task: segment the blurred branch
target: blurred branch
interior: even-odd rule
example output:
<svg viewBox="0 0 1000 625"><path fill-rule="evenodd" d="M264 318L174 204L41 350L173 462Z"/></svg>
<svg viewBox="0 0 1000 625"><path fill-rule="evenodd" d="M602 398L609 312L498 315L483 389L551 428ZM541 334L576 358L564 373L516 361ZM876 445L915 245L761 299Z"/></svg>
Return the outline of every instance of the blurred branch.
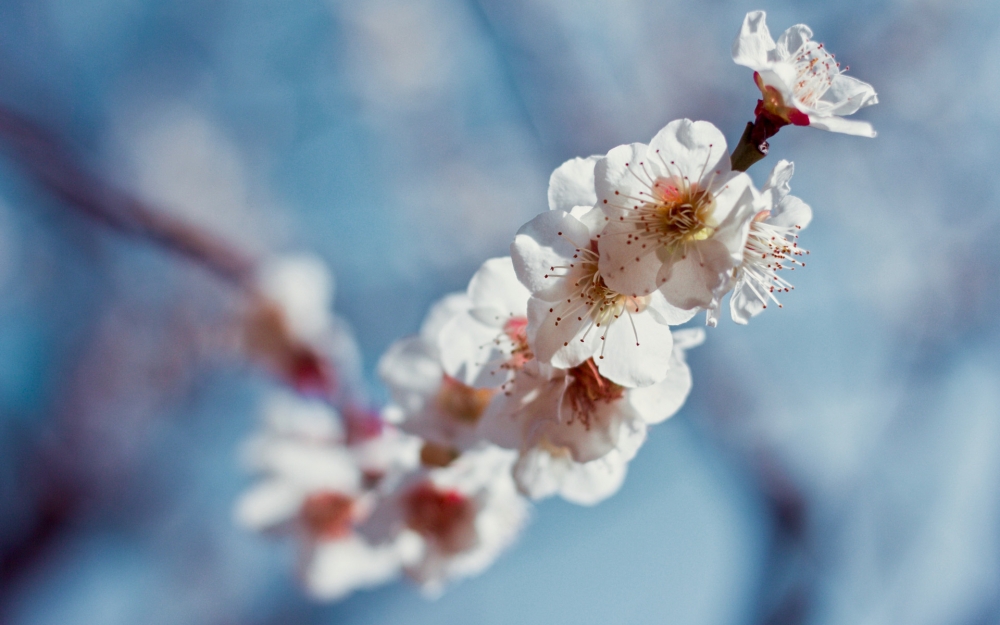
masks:
<svg viewBox="0 0 1000 625"><path fill-rule="evenodd" d="M244 286L252 274L255 266L254 260L200 229L153 209L138 199L112 186L78 166L70 150L54 136L23 115L0 105L0 139L22 167L54 195L81 214L123 234L146 240L170 251L186 257L230 282Z"/></svg>

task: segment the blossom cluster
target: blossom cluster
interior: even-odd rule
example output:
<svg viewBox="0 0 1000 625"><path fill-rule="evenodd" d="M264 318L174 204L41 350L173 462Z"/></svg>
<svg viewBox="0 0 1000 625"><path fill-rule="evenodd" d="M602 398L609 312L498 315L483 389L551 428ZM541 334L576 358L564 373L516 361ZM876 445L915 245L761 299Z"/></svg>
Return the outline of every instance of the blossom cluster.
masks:
<svg viewBox="0 0 1000 625"><path fill-rule="evenodd" d="M811 221L811 208L790 192L794 164L781 159L759 189L744 170L766 154L766 139L786 125L806 125L849 134L875 136L869 125L841 118L877 100L871 86L846 76L805 25L791 27L775 43L766 28L764 12L749 13L733 47L733 60L752 69L761 94L755 117L732 155L722 132L709 122L683 119L670 122L648 142L618 146L603 155L568 160L551 174L547 210L518 229L507 256L486 260L463 291L445 296L431 308L418 334L395 342L377 364L392 401L377 413L289 395L276 397L268 408L265 429L246 446L247 463L265 477L237 505L237 519L255 529L286 527L302 535L302 575L313 594L330 600L405 572L429 593L439 593L448 581L480 572L511 544L528 518L530 502L554 496L591 506L617 492L650 427L674 415L683 405L693 384L685 353L705 340L705 329L682 326L704 311L708 327L719 323L727 294L730 318L743 325L793 288L784 274L805 264L797 236ZM305 332L322 332L328 325L321 309L306 301L307 314L296 308L286 314Z"/></svg>

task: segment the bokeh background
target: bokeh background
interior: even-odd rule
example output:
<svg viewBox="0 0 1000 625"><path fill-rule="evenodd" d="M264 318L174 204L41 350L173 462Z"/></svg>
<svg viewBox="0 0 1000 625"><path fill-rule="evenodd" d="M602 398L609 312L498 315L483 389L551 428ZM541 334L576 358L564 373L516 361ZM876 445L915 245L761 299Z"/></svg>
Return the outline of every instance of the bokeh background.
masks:
<svg viewBox="0 0 1000 625"><path fill-rule="evenodd" d="M792 128L771 140L772 155L751 172L760 184L777 156L797 162L793 191L813 206L816 218L800 242L812 251L808 268L791 276L798 290L744 328L725 320L690 357L696 385L682 413L653 430L619 495L592 509L545 501L519 544L480 578L460 583L435 603L401 582L326 606L308 601L295 583L293 542L250 534L231 523L231 507L249 480L237 462L239 444L258 423L261 400L277 383L224 350L217 339L231 309L229 287L195 263L104 227L50 192L0 136L0 622L22 624L195 624L374 623L983 624L1000 622L1000 339L995 318L1000 300L1000 73L1000 4L986 0L849 0L837 3L664 0L3 0L0 4L0 106L28 117L66 143L80 167L256 256L301 250L320 255L337 275L336 309L356 330L373 396L382 394L371 370L388 343L416 330L429 303L462 287L483 259L504 253L518 226L545 208L547 175L563 160L650 138L666 122L683 116L715 122L735 144L758 95L747 71L730 63L729 48L746 11L763 7L775 36L792 23L807 22L854 75L875 85L882 102L859 113L881 133L874 141Z"/></svg>

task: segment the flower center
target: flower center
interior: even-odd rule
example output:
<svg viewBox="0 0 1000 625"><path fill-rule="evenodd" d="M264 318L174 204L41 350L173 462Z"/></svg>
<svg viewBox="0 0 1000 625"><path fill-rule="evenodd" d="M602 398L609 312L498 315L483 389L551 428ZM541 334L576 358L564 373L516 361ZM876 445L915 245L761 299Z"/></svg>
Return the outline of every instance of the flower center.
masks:
<svg viewBox="0 0 1000 625"><path fill-rule="evenodd" d="M795 288L777 272L783 269L794 270L795 266L806 266L797 257L810 253L798 247L797 242L799 226L785 227L766 223L771 211L761 211L752 220L746 245L744 249L744 259L742 267L743 277L750 289L766 309L768 301L774 301L779 307L783 307L774 293L788 292Z"/></svg>
<svg viewBox="0 0 1000 625"><path fill-rule="evenodd" d="M471 425L477 423L490 401L495 391L491 389L476 389L464 384L446 374L443 378L441 387L437 395L436 400L439 409L459 422Z"/></svg>
<svg viewBox="0 0 1000 625"><path fill-rule="evenodd" d="M455 490L439 489L429 482L424 482L413 488L406 496L404 501L406 522L407 527L422 535L426 539L435 543L443 551L454 554L465 550L476 544L475 523L476 510L473 501Z"/></svg>
<svg viewBox="0 0 1000 625"><path fill-rule="evenodd" d="M796 81L793 88L796 98L805 105L813 107L831 86L834 78L841 73L839 66L831 54L827 52L822 44L807 39L793 55L793 61L796 72Z"/></svg>
<svg viewBox="0 0 1000 625"><path fill-rule="evenodd" d="M528 321L526 317L513 317L504 324L503 333L512 343L510 358L501 367L513 370L519 370L529 361L534 357L528 342L527 331Z"/></svg>
<svg viewBox="0 0 1000 625"><path fill-rule="evenodd" d="M565 303L559 306L560 313L555 322L557 326L566 319L576 316L576 321L583 321L585 316L590 318L597 327L608 325L627 311L634 314L644 311L650 299L648 296L627 296L608 288L599 270L599 260L598 241L592 240L589 248L576 248L573 262L567 266L551 267L551 271L560 270L571 270L579 266L580 276L572 285L576 288ZM564 278L567 274L557 274L553 273L545 277Z"/></svg>
<svg viewBox="0 0 1000 625"><path fill-rule="evenodd" d="M313 494L304 500L300 513L300 518L309 533L316 538L329 540L343 538L351 533L353 525L354 504L353 499L340 493L327 491Z"/></svg>
<svg viewBox="0 0 1000 625"><path fill-rule="evenodd" d="M593 359L591 358L580 365L569 370L567 374L571 379L566 389L564 397L568 402L573 411L574 416L580 420L588 430L592 414L599 402L609 403L623 398L625 388L601 376Z"/></svg>
<svg viewBox="0 0 1000 625"><path fill-rule="evenodd" d="M767 132L767 137L773 136L781 127L790 123L795 125L804 126L810 125L808 116L793 106L787 105L781 92L776 88L765 83L759 73L755 72L754 77L756 83L762 94L762 99L758 101L755 113L759 119L763 117L769 120L774 127L773 131Z"/></svg>

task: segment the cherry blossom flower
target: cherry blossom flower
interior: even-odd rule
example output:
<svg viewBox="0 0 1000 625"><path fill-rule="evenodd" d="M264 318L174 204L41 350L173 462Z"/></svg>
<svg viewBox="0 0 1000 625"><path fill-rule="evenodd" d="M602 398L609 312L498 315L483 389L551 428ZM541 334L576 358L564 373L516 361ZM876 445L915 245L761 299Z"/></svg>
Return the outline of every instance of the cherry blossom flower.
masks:
<svg viewBox="0 0 1000 625"><path fill-rule="evenodd" d="M757 107L758 125L767 128L765 135L756 137L759 143L787 124L807 125L830 131L873 138L876 134L869 122L846 120L843 116L852 114L861 108L878 103L877 96L871 85L848 76L823 45L812 40L813 33L809 27L801 24L790 27L774 42L766 25L764 10L747 13L740 32L732 46L732 54L734 62L754 70L754 79L763 96Z"/></svg>
<svg viewBox="0 0 1000 625"><path fill-rule="evenodd" d="M455 315L466 314L470 307L466 294L455 294L446 297L433 307L423 325L419 335L398 341L390 347L380 360L378 367L379 374L389 389L393 402L382 411L386 420L397 425L405 431L420 437L426 441L421 454L424 464L442 466L446 465L463 451L478 444L482 439L478 432L478 421L494 394L494 389L471 387L446 374L441 365L438 336L443 328Z"/></svg>
<svg viewBox="0 0 1000 625"><path fill-rule="evenodd" d="M371 513L373 497L364 490L362 473L350 451L340 444L342 431L335 413L323 404L280 395L269 402L266 430L248 443L245 454L247 463L265 477L239 499L234 513L238 523L256 531L283 530L298 533L302 546L302 578L309 592L320 599L333 600L342 598L354 590L384 583L398 574L405 554L398 542L386 542L378 546L370 545L355 529Z"/></svg>
<svg viewBox="0 0 1000 625"><path fill-rule="evenodd" d="M490 445L467 452L446 467L425 469L410 476L391 494L381 500L369 520L360 530L376 545L397 540L407 543L408 556L403 569L431 596L440 594L447 582L478 574L490 565L518 536L528 517L528 503L518 495L510 476L510 469L515 457L513 453Z"/></svg>
<svg viewBox="0 0 1000 625"><path fill-rule="evenodd" d="M478 388L496 388L508 382L513 373L533 357L527 340L527 301L530 294L518 280L510 257L488 259L470 280L467 291L469 302L468 310L454 316L443 325L438 336L438 346L444 371L460 383Z"/></svg>
<svg viewBox="0 0 1000 625"><path fill-rule="evenodd" d="M331 312L334 284L333 276L322 261L314 256L302 254L272 257L263 261L256 274L248 307L243 324L243 346L252 356L265 363L279 376L287 380L299 391L330 397L337 393L345 398L360 387L361 371L358 349L348 325Z"/></svg>
<svg viewBox="0 0 1000 625"><path fill-rule="evenodd" d="M746 173L732 172L724 136L709 122L684 120L672 121L654 137L649 145L637 143L614 148L595 166L595 183L598 200L607 220L600 242L599 272L608 288L633 298L645 297L659 289L672 306L686 310L709 306L728 287L730 270L742 261L746 224L753 217L757 193Z"/></svg>
<svg viewBox="0 0 1000 625"><path fill-rule="evenodd" d="M790 195L790 180L794 172L794 164L783 159L775 166L762 190L760 210L750 224L744 255L743 263L733 270L731 281L733 286L730 302L731 316L738 324L746 324L750 318L760 313L771 302L781 307L776 293L788 292L794 288L779 272L784 269L794 270L796 266L805 266L798 258L809 253L797 245L798 232L808 226L813 216L810 207L797 197ZM708 312L708 325L717 325L720 307L717 301Z"/></svg>
<svg viewBox="0 0 1000 625"><path fill-rule="evenodd" d="M485 436L502 447L520 451L513 475L519 489L534 500L557 494L572 502L589 505L599 502L617 491L624 478L627 463L645 440L646 428L673 415L683 404L691 387L690 372L684 360L684 351L702 341L703 331L682 330L677 332L667 374L658 384L636 389L627 389L603 377L591 358L573 369L559 369L537 362L530 363L516 375L509 390L495 399L483 417L482 428Z"/></svg>
<svg viewBox="0 0 1000 625"><path fill-rule="evenodd" d="M601 233L606 222L604 211L594 207L594 158L569 160L553 173L550 183L550 211L539 215L520 229L511 247L514 266L519 279L533 293L528 305L528 340L537 359L563 369L575 367L593 356L602 376L626 387L647 386L665 377L671 351L671 337L668 325L687 322L695 312L682 310L670 305L659 291L635 297L609 289L599 269ZM579 201L590 202L586 205L568 206Z"/></svg>

